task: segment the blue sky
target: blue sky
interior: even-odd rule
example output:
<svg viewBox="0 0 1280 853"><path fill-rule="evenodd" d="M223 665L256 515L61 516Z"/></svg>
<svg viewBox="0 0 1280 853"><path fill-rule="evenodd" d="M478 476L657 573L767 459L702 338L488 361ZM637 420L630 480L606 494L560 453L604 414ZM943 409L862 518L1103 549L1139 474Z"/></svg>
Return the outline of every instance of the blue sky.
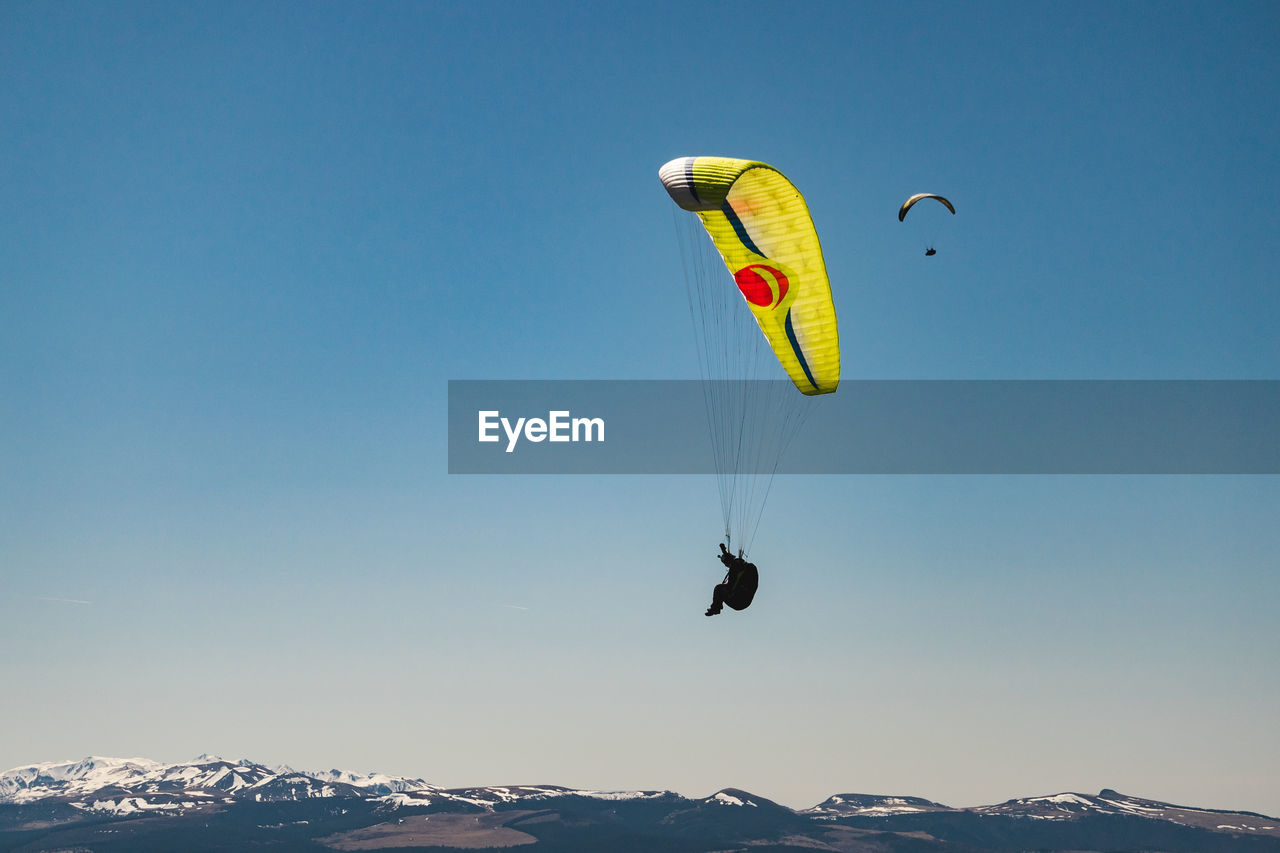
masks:
<svg viewBox="0 0 1280 853"><path fill-rule="evenodd" d="M1276 274L1280 13L1270 3L986 4L28 3L0 4L0 646L1 720L0 766L101 754L182 760L207 751L271 762L412 774L442 785L540 783L707 793L731 784L800 807L837 792L908 793L959 805L1102 787L1189 804L1280 813L1280 629L1277 624L1280 485L1274 477L787 477L777 483L753 551L764 580L751 611L705 620L720 515L710 477L463 477L446 475L445 394L448 379L696 378L697 367L671 210L656 169L673 156L714 153L773 162L807 195L832 276L846 378L1280 379ZM894 212L915 191L942 191L957 204L931 259Z"/></svg>

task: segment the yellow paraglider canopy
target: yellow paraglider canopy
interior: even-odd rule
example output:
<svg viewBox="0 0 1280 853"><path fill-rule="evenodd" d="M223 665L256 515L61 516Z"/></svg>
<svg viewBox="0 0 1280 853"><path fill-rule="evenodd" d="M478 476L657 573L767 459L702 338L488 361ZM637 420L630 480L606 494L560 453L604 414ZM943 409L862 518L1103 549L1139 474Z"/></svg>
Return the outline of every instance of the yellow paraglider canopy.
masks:
<svg viewBox="0 0 1280 853"><path fill-rule="evenodd" d="M720 157L680 157L663 165L659 177L672 198L683 209L695 212L701 219L765 337L791 380L806 396L836 391L841 373L837 322L821 248L806 202L791 182L773 167L762 162Z"/></svg>

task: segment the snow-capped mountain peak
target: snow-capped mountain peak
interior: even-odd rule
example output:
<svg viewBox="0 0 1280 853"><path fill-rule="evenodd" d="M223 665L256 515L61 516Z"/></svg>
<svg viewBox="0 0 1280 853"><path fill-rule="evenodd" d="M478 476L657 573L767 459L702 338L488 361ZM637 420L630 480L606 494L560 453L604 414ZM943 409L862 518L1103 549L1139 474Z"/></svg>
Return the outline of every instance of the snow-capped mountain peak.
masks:
<svg viewBox="0 0 1280 853"><path fill-rule="evenodd" d="M144 802L132 804L137 808L187 802L252 798L258 800L299 799L317 796L386 794L396 782L392 777L354 777L349 781L312 776L291 771L283 772L246 760L232 762L206 753L191 761L172 764L137 758L122 759L93 756L77 761L51 762L15 768L0 775L0 802L25 803L48 799L91 806L95 803L130 799ZM418 780L404 783L405 789L425 785Z"/></svg>
<svg viewBox="0 0 1280 853"><path fill-rule="evenodd" d="M881 816L942 811L951 811L950 807L923 798L907 796L892 796L846 793L834 795L818 805L803 811L804 814L832 818L855 816Z"/></svg>

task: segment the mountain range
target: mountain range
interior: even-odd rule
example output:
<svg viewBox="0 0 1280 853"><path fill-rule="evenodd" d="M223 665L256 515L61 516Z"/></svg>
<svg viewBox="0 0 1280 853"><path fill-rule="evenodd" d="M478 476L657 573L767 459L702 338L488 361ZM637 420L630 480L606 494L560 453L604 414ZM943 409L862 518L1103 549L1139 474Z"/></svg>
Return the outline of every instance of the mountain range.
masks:
<svg viewBox="0 0 1280 853"><path fill-rule="evenodd" d="M333 770L312 773L207 755L174 765L150 760L94 757L14 768L0 775L0 851L155 851L166 850L447 851L518 847L537 853L577 851L670 851L696 853L719 851L836 851L844 853L960 853L1026 850L1280 853L1280 820L1255 813L1179 806L1104 790L1095 795L1068 793L1021 798L990 806L954 808L918 797L844 793L799 811L732 787L703 798L688 798L670 791L591 791L551 785L494 786L445 789L414 778Z"/></svg>

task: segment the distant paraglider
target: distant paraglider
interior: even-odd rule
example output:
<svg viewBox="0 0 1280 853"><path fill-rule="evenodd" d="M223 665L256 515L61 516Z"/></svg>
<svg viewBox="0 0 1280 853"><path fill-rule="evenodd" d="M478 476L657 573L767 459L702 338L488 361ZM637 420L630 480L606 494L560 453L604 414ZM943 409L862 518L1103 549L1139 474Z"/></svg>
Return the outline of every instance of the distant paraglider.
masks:
<svg viewBox="0 0 1280 853"><path fill-rule="evenodd" d="M905 220L906 215L915 204L920 201L927 198L935 199L945 206L953 214L955 214L955 209L951 202L941 195L926 193L911 195L902 205L899 211L898 217L900 222Z"/></svg>
<svg viewBox="0 0 1280 853"><path fill-rule="evenodd" d="M909 211L920 201L926 199L934 199L947 208L953 216L956 212L954 207L948 199L940 195L929 193L920 193L913 195L906 199L900 208L898 216L900 222L904 222ZM932 238L926 247L925 256L932 256L936 254L936 249L932 246Z"/></svg>

